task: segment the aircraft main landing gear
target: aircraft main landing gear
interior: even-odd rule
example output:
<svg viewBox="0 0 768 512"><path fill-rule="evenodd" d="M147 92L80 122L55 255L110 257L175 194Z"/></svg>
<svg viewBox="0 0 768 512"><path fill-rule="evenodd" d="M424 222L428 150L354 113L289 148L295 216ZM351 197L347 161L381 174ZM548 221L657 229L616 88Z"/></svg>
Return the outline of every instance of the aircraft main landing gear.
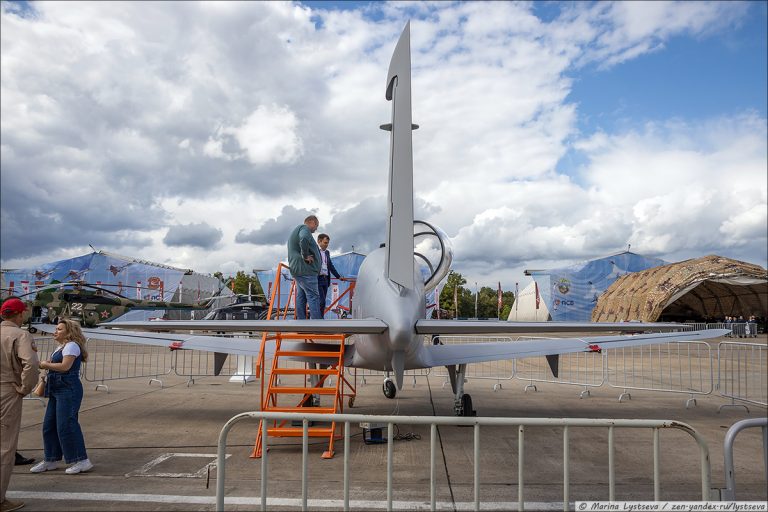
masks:
<svg viewBox="0 0 768 512"><path fill-rule="evenodd" d="M393 381L388 377L384 380L383 387L383 392L386 398L391 399L395 398L396 394L396 387Z"/></svg>
<svg viewBox="0 0 768 512"><path fill-rule="evenodd" d="M447 366L452 389L455 395L454 402L454 412L456 416L467 417L476 416L476 412L472 406L471 395L463 393L464 382L466 370L466 364Z"/></svg>

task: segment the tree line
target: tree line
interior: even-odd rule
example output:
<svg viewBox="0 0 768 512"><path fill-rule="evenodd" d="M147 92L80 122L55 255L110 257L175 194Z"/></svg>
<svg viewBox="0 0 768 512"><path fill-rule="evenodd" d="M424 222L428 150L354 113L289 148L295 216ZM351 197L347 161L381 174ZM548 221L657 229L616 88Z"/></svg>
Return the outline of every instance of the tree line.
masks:
<svg viewBox="0 0 768 512"><path fill-rule="evenodd" d="M441 318L475 318L475 291L470 287L465 287L467 281L459 272L451 271L448 276L447 280L440 293L440 300ZM500 316L498 312L498 288L483 286L477 292L477 318L484 319L493 319L497 318L507 319L515 300L514 291L502 291L502 302Z"/></svg>
<svg viewBox="0 0 768 512"><path fill-rule="evenodd" d="M473 289L465 286L468 282L459 272L451 271L448 276L445 285L441 288L440 298L441 318L470 318L475 317L475 294ZM265 294L255 274L248 274L244 271L238 271L235 276L224 277L222 273L218 272L213 275L228 282L228 286L237 294L248 295L248 286L251 285L251 293L256 300L267 301ZM497 318L498 310L498 288L483 286L477 292L477 318ZM514 291L502 291L501 319L507 319L515 300Z"/></svg>

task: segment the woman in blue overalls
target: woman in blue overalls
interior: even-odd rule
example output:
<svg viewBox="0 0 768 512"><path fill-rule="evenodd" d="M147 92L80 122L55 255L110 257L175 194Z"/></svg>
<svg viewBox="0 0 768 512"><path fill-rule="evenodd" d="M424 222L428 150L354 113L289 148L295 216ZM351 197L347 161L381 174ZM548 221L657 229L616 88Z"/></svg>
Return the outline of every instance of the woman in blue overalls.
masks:
<svg viewBox="0 0 768 512"><path fill-rule="evenodd" d="M89 471L94 466L87 457L82 431L78 421L78 415L83 396L83 389L79 375L82 362L87 361L88 355L85 347L86 341L78 322L68 319L62 319L57 325L54 338L59 345L49 360L40 362L40 368L48 370L46 389L48 402L43 424L44 460L29 470L34 473L40 473L58 468L58 463L63 457L67 463L72 464L64 473L71 474Z"/></svg>

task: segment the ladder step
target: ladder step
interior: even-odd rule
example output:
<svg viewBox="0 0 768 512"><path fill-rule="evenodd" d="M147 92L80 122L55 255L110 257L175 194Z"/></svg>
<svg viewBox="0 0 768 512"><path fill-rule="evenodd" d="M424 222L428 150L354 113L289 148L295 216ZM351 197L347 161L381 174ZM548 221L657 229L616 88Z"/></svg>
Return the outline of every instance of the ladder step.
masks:
<svg viewBox="0 0 768 512"><path fill-rule="evenodd" d="M338 369L334 368L322 369L318 369L286 368L276 368L271 372L275 374L290 375L338 375L339 373Z"/></svg>
<svg viewBox="0 0 768 512"><path fill-rule="evenodd" d="M288 387L280 386L278 387L270 387L267 393L298 394L309 394L332 395L336 394L336 388L316 387Z"/></svg>
<svg viewBox="0 0 768 512"><path fill-rule="evenodd" d="M338 359L341 353L338 351L295 351L279 350L275 352L275 356L282 356L305 357L335 358Z"/></svg>
<svg viewBox="0 0 768 512"><path fill-rule="evenodd" d="M264 411L275 412L288 412L305 413L309 413L332 414L338 411L333 407L272 407L268 406L267 408L263 409Z"/></svg>
<svg viewBox="0 0 768 512"><path fill-rule="evenodd" d="M268 435L276 437L303 437L303 427L274 427L267 429ZM308 437L327 437L334 434L335 429L330 427L308 427Z"/></svg>

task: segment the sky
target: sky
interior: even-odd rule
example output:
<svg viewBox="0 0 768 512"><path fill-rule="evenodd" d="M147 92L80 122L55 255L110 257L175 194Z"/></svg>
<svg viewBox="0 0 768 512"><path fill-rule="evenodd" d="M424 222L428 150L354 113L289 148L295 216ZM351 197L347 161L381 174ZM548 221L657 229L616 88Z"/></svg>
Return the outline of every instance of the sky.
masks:
<svg viewBox="0 0 768 512"><path fill-rule="evenodd" d="M401 30L411 20L413 119L421 128L413 133L415 216L442 228L452 240L455 270L482 286L524 284L523 270L552 268L627 250L672 261L716 254L768 266L767 2L381 2L1 2L0 143L0 267L31 267L98 249L207 273L272 268L286 257L286 236L311 212L320 218L319 232L330 233L332 255L354 249L365 254L384 241L389 138L378 126L390 120L391 105L384 97L388 63Z"/></svg>

